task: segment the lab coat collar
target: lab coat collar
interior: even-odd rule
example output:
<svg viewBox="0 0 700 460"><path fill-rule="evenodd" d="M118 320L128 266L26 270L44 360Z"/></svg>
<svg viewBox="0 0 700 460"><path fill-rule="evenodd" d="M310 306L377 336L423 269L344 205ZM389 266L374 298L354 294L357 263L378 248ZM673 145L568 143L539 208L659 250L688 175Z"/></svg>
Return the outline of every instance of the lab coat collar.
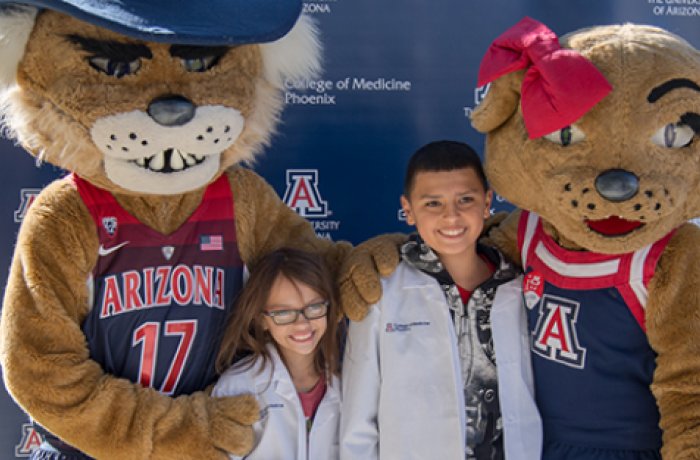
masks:
<svg viewBox="0 0 700 460"><path fill-rule="evenodd" d="M431 277L423 273L419 270L405 262L402 261L396 271L396 276L402 277L401 278L400 286L404 289L412 289L421 288L432 285L438 286L436 281Z"/></svg>
<svg viewBox="0 0 700 460"><path fill-rule="evenodd" d="M273 368L272 380L269 382L275 392L286 399L291 400L298 399L298 395L293 383L292 379L275 345L271 343L267 345L267 349L270 355ZM332 375L326 390L326 396L323 398L330 402L340 402L340 381L336 375ZM269 372L264 372L260 374L269 379Z"/></svg>

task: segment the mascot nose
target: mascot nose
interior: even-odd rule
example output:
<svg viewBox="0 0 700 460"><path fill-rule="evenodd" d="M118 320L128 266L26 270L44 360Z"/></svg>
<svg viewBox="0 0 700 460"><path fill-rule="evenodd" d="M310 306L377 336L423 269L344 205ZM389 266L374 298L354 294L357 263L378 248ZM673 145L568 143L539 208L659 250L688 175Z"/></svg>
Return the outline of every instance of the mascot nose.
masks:
<svg viewBox="0 0 700 460"><path fill-rule="evenodd" d="M188 123L194 116L196 107L192 102L181 96L167 96L155 100L150 103L147 111L150 117L154 119L159 124L165 126L179 126Z"/></svg>
<svg viewBox="0 0 700 460"><path fill-rule="evenodd" d="M621 169L612 169L603 172L595 179L595 187L599 194L606 199L613 202L619 202L627 200L633 197L638 192L639 186L639 181L636 175L628 171Z"/></svg>

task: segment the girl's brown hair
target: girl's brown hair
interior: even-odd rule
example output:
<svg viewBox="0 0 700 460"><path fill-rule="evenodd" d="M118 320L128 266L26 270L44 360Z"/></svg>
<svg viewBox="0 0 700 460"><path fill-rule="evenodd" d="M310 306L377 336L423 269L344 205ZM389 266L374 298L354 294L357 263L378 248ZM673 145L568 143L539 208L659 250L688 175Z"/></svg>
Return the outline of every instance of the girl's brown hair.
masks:
<svg viewBox="0 0 700 460"><path fill-rule="evenodd" d="M325 372L328 378L331 373L339 373L339 356L340 336L342 327L336 285L332 273L319 255L291 248L280 248L262 257L251 269L250 277L235 304L225 331L216 363L217 371L222 372L232 364L236 359L244 356L245 364L250 366L261 356L266 363L271 358L265 346L273 341L269 333L263 329L263 311L268 301L270 290L278 276L282 276L295 283L302 283L310 287L329 302L326 332L319 342L314 359L315 368L318 373Z"/></svg>

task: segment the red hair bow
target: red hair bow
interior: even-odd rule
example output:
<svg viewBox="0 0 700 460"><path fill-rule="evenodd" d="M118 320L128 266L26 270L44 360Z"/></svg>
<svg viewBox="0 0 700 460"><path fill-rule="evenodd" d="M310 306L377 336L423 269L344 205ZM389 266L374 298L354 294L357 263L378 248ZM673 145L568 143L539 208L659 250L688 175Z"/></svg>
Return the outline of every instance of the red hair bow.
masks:
<svg viewBox="0 0 700 460"><path fill-rule="evenodd" d="M524 121L530 138L534 139L563 128L575 122L608 94L612 89L611 85L595 66L575 50L561 49L557 35L543 24L528 17L526 17L496 39L489 48L481 63L478 78L478 86L482 86L508 73L527 68L522 84L521 93L521 102Z"/></svg>

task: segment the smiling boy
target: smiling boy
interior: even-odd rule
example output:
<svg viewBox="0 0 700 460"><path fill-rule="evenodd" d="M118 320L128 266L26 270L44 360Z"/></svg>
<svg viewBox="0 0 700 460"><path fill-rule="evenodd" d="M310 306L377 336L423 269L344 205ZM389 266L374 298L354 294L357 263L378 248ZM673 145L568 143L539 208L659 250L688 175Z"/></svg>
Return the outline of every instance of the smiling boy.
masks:
<svg viewBox="0 0 700 460"><path fill-rule="evenodd" d="M504 459L504 434L491 325L491 307L498 287L515 278L518 270L497 251L477 242L490 211L492 197L478 156L467 144L451 141L438 141L423 146L411 158L408 165L401 202L408 223L418 230L401 248L402 261L395 273L383 281L383 298L373 306L365 319L350 326L343 368L343 404L341 426L341 459L395 458L400 459ZM531 411L525 418L536 421L537 415L533 404L526 405Z"/></svg>

